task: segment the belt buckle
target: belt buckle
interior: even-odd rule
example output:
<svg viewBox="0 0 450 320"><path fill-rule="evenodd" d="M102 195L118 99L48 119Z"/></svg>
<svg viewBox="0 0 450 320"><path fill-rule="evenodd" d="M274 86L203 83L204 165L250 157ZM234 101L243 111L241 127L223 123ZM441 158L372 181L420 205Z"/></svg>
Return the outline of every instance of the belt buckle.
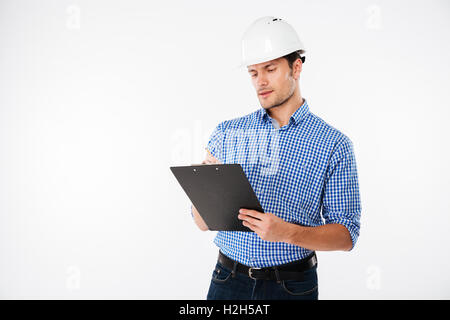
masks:
<svg viewBox="0 0 450 320"><path fill-rule="evenodd" d="M250 267L248 270L248 275L251 279L256 280L258 279L256 277L255 279L252 275L252 270L259 270L263 268L254 268Z"/></svg>

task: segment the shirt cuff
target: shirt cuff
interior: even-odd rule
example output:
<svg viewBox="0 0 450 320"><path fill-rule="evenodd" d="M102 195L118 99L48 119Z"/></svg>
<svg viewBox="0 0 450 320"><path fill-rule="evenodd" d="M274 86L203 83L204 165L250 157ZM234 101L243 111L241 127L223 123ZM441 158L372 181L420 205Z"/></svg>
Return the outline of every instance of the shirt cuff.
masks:
<svg viewBox="0 0 450 320"><path fill-rule="evenodd" d="M355 247L357 240L359 236L359 227L360 229L359 223L355 223L355 222L349 219L343 218L338 218L338 219L330 221L327 222L327 224L335 223L336 224L340 224L344 226L349 232L351 238L352 244L352 246L349 251L350 251Z"/></svg>

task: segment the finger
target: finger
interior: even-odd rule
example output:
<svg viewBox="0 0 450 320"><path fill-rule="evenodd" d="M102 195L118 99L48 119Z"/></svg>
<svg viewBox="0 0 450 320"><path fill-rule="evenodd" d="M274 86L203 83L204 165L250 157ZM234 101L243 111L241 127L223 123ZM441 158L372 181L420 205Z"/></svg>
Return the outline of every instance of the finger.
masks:
<svg viewBox="0 0 450 320"><path fill-rule="evenodd" d="M209 163L214 164L220 164L220 161L214 157L208 149L206 149L207 153L206 155L206 159Z"/></svg>
<svg viewBox="0 0 450 320"><path fill-rule="evenodd" d="M257 219L262 220L263 220L264 217L264 213L259 212L255 210L247 209L241 209L240 208L239 213L250 216Z"/></svg>
<svg viewBox="0 0 450 320"><path fill-rule="evenodd" d="M255 232L259 232L260 230L261 229L257 227L257 226L250 223L246 221L243 221L243 225L247 227L251 230Z"/></svg>
<svg viewBox="0 0 450 320"><path fill-rule="evenodd" d="M262 224L261 220L254 218L248 215L243 214L239 214L238 217L240 219L248 222L255 226L260 227L261 222Z"/></svg>

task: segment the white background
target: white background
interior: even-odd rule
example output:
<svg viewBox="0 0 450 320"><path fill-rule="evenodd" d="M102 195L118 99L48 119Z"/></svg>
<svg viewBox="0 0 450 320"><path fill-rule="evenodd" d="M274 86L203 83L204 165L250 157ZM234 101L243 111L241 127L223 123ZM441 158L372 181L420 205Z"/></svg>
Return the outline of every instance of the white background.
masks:
<svg viewBox="0 0 450 320"><path fill-rule="evenodd" d="M373 299L450 298L450 216L449 90L450 76L450 1L443 1L81 1L2 1L0 8L0 298L76 298L205 299L218 250L212 241L216 233L199 231L190 217L190 202L168 168L202 161L206 142L214 127L221 121L245 115L261 107L246 71L239 68L240 38L251 21L269 14L286 20L297 30L308 51L301 78L301 94L308 100L311 111L350 137L355 147L362 203L361 234L355 250L348 252L319 252L319 299Z"/></svg>

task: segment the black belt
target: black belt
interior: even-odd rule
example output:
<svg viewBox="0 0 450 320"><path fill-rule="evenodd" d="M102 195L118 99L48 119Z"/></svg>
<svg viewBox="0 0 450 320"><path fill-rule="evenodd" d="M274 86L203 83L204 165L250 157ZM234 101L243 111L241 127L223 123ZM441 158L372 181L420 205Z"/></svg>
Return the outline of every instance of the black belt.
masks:
<svg viewBox="0 0 450 320"><path fill-rule="evenodd" d="M244 265L226 256L219 250L218 262L225 267L232 270L232 276L234 277L236 271L246 275L254 280L258 279L267 280L277 280L278 282L282 280L303 280L304 274L303 272L312 268L317 264L317 258L315 252L312 253L307 257L303 259L291 262L286 264L262 268L255 268Z"/></svg>

